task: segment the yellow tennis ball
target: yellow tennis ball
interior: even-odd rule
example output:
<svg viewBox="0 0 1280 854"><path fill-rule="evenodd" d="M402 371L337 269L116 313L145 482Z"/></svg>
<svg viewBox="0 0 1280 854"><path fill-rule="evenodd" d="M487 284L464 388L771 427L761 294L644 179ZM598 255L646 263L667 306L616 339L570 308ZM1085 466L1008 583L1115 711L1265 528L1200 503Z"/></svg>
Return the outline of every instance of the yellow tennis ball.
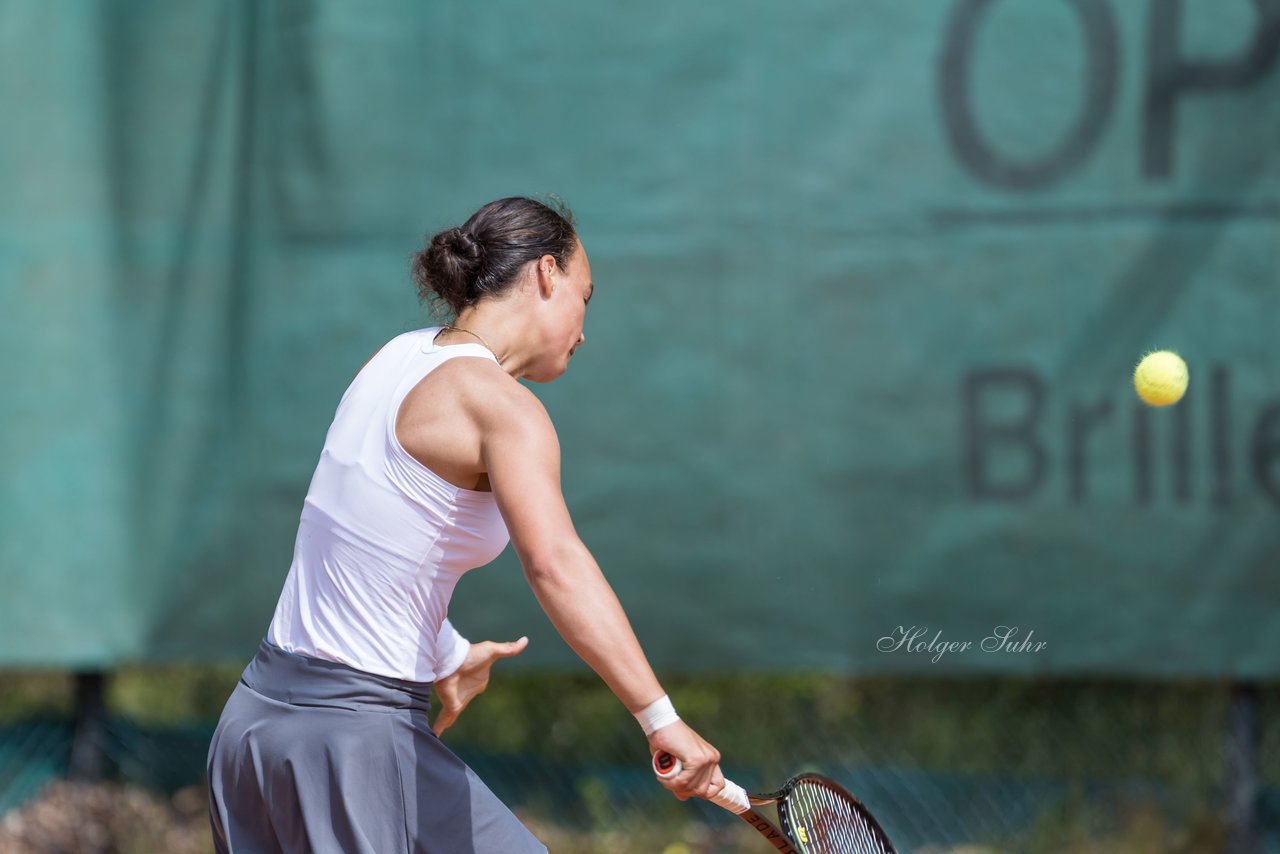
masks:
<svg viewBox="0 0 1280 854"><path fill-rule="evenodd" d="M1184 394L1188 383L1188 369L1182 358L1173 351L1163 350L1149 353L1137 364L1134 373L1134 385L1140 399L1153 406L1167 406L1180 400Z"/></svg>

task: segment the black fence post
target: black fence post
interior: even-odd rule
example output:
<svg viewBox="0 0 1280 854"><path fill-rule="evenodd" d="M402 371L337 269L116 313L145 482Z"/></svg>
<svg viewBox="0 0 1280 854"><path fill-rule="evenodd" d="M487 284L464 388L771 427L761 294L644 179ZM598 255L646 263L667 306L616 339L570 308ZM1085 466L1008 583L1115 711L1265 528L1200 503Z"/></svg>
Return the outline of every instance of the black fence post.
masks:
<svg viewBox="0 0 1280 854"><path fill-rule="evenodd" d="M99 781L106 775L106 758L104 752L103 721L105 710L105 692L106 674L102 671L80 671L75 674L75 696L76 718L68 774L71 779L85 781Z"/></svg>
<svg viewBox="0 0 1280 854"><path fill-rule="evenodd" d="M1254 854L1258 851L1257 802L1259 793L1258 762L1261 741L1260 686L1254 682L1233 682L1230 688L1227 718L1225 777L1227 845L1227 854Z"/></svg>

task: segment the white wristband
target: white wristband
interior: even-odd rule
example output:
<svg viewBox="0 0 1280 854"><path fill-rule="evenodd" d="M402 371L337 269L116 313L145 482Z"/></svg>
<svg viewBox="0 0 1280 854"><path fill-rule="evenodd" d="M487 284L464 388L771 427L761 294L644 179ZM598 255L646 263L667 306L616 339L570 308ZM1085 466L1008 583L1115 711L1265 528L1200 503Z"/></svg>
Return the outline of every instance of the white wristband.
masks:
<svg viewBox="0 0 1280 854"><path fill-rule="evenodd" d="M675 722L680 719L668 695L664 695L634 715L647 737L658 730Z"/></svg>

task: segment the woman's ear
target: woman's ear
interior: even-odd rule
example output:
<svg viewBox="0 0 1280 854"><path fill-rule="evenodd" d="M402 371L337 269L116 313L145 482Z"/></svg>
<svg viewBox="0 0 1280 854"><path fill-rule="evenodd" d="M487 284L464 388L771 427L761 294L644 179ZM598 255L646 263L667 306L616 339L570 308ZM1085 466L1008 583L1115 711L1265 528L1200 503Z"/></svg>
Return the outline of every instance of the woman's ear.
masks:
<svg viewBox="0 0 1280 854"><path fill-rule="evenodd" d="M554 275L557 271L557 264L554 256L548 254L539 258L536 262L534 271L540 294L545 297L550 297L554 292L556 284Z"/></svg>

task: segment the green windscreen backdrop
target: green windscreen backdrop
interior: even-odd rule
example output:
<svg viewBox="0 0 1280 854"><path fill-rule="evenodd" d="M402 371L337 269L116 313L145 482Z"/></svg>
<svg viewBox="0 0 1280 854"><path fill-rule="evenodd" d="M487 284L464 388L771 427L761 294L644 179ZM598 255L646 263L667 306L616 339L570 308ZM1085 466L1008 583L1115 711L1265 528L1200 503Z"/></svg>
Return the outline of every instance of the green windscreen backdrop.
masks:
<svg viewBox="0 0 1280 854"><path fill-rule="evenodd" d="M558 193L575 209L596 282L584 344L564 378L536 389L560 431L565 492L579 531L615 586L655 664L666 670L752 666L866 673L1092 673L1277 677L1280 666L1280 8L1274 0L927 0L674 2L58 2L11 0L0 4L0 242L3 476L0 497L0 665L81 667L180 659L244 659L264 633L289 564L301 501L337 400L362 361L390 336L432 322L413 294L407 258L424 238L501 195ZM541 613L511 552L460 583L451 614L468 637L532 638L524 666L569 666L576 660ZM1177 407L1145 409L1129 385L1135 360L1154 348L1176 348L1190 363L1190 391Z"/></svg>

